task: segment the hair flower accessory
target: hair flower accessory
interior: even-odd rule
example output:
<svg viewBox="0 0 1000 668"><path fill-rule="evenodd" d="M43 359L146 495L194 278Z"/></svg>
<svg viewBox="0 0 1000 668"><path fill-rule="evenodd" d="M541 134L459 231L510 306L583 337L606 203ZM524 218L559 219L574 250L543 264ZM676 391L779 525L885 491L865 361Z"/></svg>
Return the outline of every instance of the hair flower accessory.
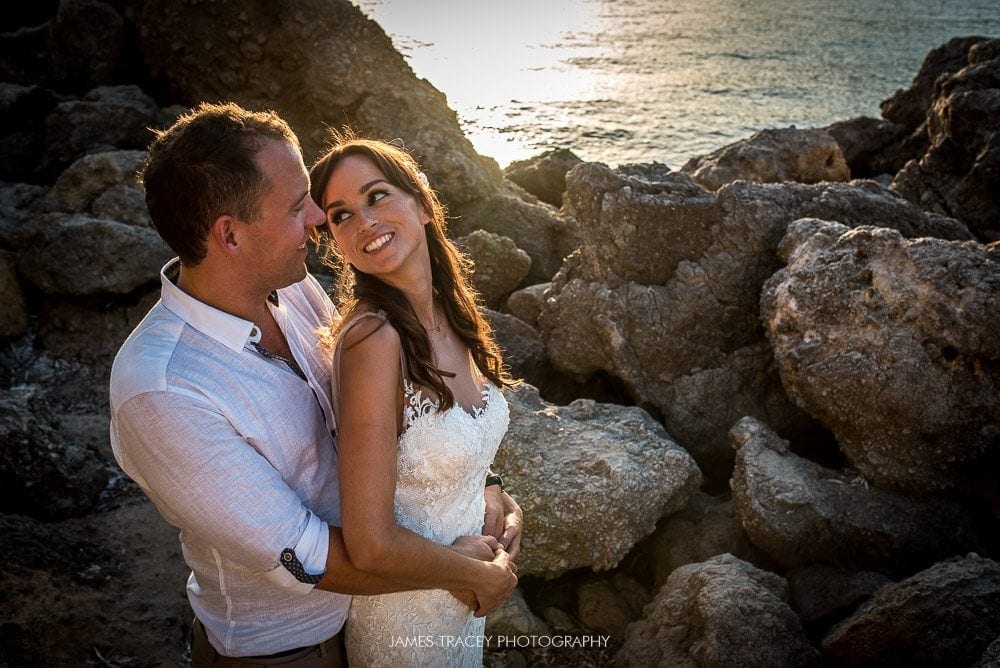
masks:
<svg viewBox="0 0 1000 668"><path fill-rule="evenodd" d="M417 179L419 184L425 189L429 189L429 182L427 176L421 171L417 173Z"/></svg>

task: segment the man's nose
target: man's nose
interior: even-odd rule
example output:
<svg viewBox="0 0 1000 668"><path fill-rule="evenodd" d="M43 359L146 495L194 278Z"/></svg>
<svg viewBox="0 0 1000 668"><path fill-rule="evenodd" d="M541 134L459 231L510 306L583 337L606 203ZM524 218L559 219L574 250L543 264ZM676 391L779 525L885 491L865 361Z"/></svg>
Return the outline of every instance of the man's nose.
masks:
<svg viewBox="0 0 1000 668"><path fill-rule="evenodd" d="M307 228L311 228L319 226L326 222L326 216L320 207L313 201L311 197L307 197L307 201L306 205L308 209L305 219L305 224Z"/></svg>

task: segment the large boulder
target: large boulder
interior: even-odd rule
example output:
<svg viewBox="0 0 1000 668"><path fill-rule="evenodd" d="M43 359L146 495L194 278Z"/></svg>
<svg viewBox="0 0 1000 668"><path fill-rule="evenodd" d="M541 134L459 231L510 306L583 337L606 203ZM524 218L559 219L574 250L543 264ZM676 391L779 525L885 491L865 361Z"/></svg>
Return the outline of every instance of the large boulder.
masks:
<svg viewBox="0 0 1000 668"><path fill-rule="evenodd" d="M534 387L524 384L506 394L511 408L510 425L493 466L504 475L524 513L523 553L519 563L519 575L557 576L571 569L586 567L602 570L615 566L638 541L653 531L657 519L682 507L702 482L702 476L692 458L672 441L663 428L640 409L578 400L564 407L542 401Z"/></svg>
<svg viewBox="0 0 1000 668"><path fill-rule="evenodd" d="M971 36L954 38L929 52L908 89L899 89L889 98L880 103L881 116L889 121L913 131L923 124L933 99L936 81L943 75L953 74L968 65L968 52L971 47L987 38L983 37Z"/></svg>
<svg viewBox="0 0 1000 668"><path fill-rule="evenodd" d="M126 50L124 19L112 5L119 3L107 3L96 0L62 0L57 3L37 3L44 6L18 30L0 34L0 67L7 81L25 84L39 84L73 92L81 93L97 86L115 83L126 70L123 55ZM43 11L56 9L55 14L45 15Z"/></svg>
<svg viewBox="0 0 1000 668"><path fill-rule="evenodd" d="M540 382L552 381L554 373L545 355L545 346L540 334L532 327L514 316L486 309L485 315L493 329L494 337L502 352L504 364L508 366L513 377L523 379L537 387Z"/></svg>
<svg viewBox="0 0 1000 668"><path fill-rule="evenodd" d="M885 585L853 615L836 626L823 641L823 651L839 666L955 666L970 665L980 657L1000 632L1000 563L971 554L966 557L941 562L901 582Z"/></svg>
<svg viewBox="0 0 1000 668"><path fill-rule="evenodd" d="M895 175L908 161L920 155L925 146L921 146L913 150L906 150L907 146L903 141L907 136L907 129L903 126L884 120L867 117L859 117L849 120L835 123L825 128L841 147L852 178L872 178L887 174Z"/></svg>
<svg viewBox="0 0 1000 668"><path fill-rule="evenodd" d="M725 434L744 415L756 416L790 439L813 428L813 422L786 398L759 316L760 287L781 265L776 250L788 224L805 215L828 217L851 226L873 224L900 229L904 235L970 238L968 230L956 221L927 213L873 181L819 185L734 183L713 194L692 182L689 176L656 165L612 170L598 163L584 163L568 174L567 204L580 222L581 249L569 257L546 293L544 309L539 321L550 359L559 368L581 380L602 372L619 381L630 400L659 414L670 433L694 456L709 476L727 478L733 456Z"/></svg>
<svg viewBox="0 0 1000 668"><path fill-rule="evenodd" d="M830 428L848 459L868 480L880 486L919 493L961 486L996 495L996 463L1000 454L1000 303L1000 248L931 238L908 239L892 229L869 227L850 229L838 223L805 218L792 224L778 251L788 265L766 282L761 299L761 310L785 389L796 404Z"/></svg>
<svg viewBox="0 0 1000 668"><path fill-rule="evenodd" d="M786 573L793 606L805 623L819 623L844 617L854 611L859 604L866 600L881 587L893 581L879 572L847 570L824 564L813 564L808 566L794 569Z"/></svg>
<svg viewBox="0 0 1000 668"><path fill-rule="evenodd" d="M531 258L526 252L518 248L510 238L481 230L476 230L467 235L454 240L474 261L473 284L489 308L495 309L502 305L509 294L518 287L521 282L529 273L531 265Z"/></svg>
<svg viewBox="0 0 1000 668"><path fill-rule="evenodd" d="M646 608L643 619L629 626L624 645L615 658L617 665L638 667L665 666L684 668L790 667L819 665L819 654L804 635L800 620L789 606L787 582L779 576L759 569L726 553L701 563L683 566L674 571L650 605Z"/></svg>
<svg viewBox="0 0 1000 668"><path fill-rule="evenodd" d="M568 149L553 149L537 156L524 160L512 162L504 171L505 176L544 202L557 207L561 206L563 194L566 188L566 173L583 161Z"/></svg>
<svg viewBox="0 0 1000 668"><path fill-rule="evenodd" d="M125 223L151 227L142 189L137 178L147 156L146 151L111 151L86 155L75 162L61 174L46 196L43 205L44 210L74 213L90 213L99 218L103 217ZM112 206L116 202L120 203L118 207ZM110 213L114 216L100 215Z"/></svg>
<svg viewBox="0 0 1000 668"><path fill-rule="evenodd" d="M153 229L106 220L95 219L85 215L56 213L41 216L37 227L18 248L19 271L26 280L44 293L70 295L88 295L98 293L127 293L142 285L155 281L160 267L173 255Z"/></svg>
<svg viewBox="0 0 1000 668"><path fill-rule="evenodd" d="M839 144L829 133L821 129L798 129L794 127L764 130L703 157L692 158L680 170L689 174L695 182L710 190L717 190L728 183L738 180L766 183L791 181L809 184L825 181L849 181L851 174Z"/></svg>
<svg viewBox="0 0 1000 668"><path fill-rule="evenodd" d="M58 422L45 398L30 391L0 390L0 489L0 513L26 515L50 521L84 514L91 511L110 478L110 470L98 450L69 441L59 431Z"/></svg>
<svg viewBox="0 0 1000 668"><path fill-rule="evenodd" d="M83 98L61 101L45 119L44 146L41 151L39 170L43 176L54 177L75 161L87 154L118 150L144 150L153 138L152 129L165 126L173 120L173 113L159 108L154 100L135 85L100 86L90 91Z"/></svg>
<svg viewBox="0 0 1000 668"><path fill-rule="evenodd" d="M787 443L753 418L745 418L732 427L731 436L737 451L735 468L731 482L734 507L750 539L786 567L793 568L819 562L851 568L873 570L888 573L908 573L940 559L980 547L972 519L960 505L949 501L909 497L872 487L855 474L827 469L789 452Z"/></svg>
<svg viewBox="0 0 1000 668"><path fill-rule="evenodd" d="M999 40L983 40L972 43L968 48L964 66L956 72L942 73L933 86L933 98L925 117L929 147L918 161L909 163L897 176L892 187L925 209L950 215L964 222L984 240L1000 240L1000 110L1000 55Z"/></svg>
<svg viewBox="0 0 1000 668"><path fill-rule="evenodd" d="M424 79L418 79L382 29L349 0L304 0L289 8L266 0L219 0L208 5L198 0L154 0L143 3L137 18L141 51L151 74L164 82L178 100L191 104L204 100L233 100L247 107L276 109L292 125L301 140L307 162L316 157L326 138L325 128L349 124L365 134L381 139L402 138L461 225L458 236L481 228L510 237L531 256L536 280L547 280L558 268L559 261L569 250L560 245L565 224L555 218L553 209L521 202L493 160L478 155L462 131L443 94Z"/></svg>

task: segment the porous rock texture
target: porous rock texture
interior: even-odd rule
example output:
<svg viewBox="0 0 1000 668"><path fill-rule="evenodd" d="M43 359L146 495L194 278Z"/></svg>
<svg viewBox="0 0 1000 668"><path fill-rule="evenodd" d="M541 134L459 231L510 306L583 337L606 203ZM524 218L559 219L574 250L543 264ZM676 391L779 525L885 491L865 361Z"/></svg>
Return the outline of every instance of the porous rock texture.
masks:
<svg viewBox="0 0 1000 668"><path fill-rule="evenodd" d="M792 224L778 251L788 265L766 282L761 298L761 310L785 389L794 402L829 428L853 466L873 484L917 493L960 487L993 494L1000 439L1000 248L931 238L908 239L894 230L878 227L850 229L841 224L805 218Z"/></svg>
<svg viewBox="0 0 1000 668"><path fill-rule="evenodd" d="M789 606L787 584L781 576L759 569L728 554L724 554L700 563L685 565L674 571L644 613L644 618L628 626L625 644L615 658L616 665L633 667L660 666L675 666L679 668L720 668L789 666L819 666L819 654L806 639L799 619Z"/></svg>
<svg viewBox="0 0 1000 668"><path fill-rule="evenodd" d="M502 471L525 515L519 575L556 576L574 568L589 567L599 570L614 567L638 541L650 533L661 516L681 508L702 482L701 474L692 458L672 441L663 428L640 409L579 399L564 407L544 402L533 387L524 384L506 393L511 409L510 425L494 464L497 470Z"/></svg>

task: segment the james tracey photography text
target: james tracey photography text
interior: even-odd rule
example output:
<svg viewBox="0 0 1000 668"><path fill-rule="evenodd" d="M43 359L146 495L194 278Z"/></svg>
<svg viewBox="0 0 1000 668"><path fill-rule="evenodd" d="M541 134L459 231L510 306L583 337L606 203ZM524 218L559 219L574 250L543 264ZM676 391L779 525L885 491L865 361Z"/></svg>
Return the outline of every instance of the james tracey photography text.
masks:
<svg viewBox="0 0 1000 668"><path fill-rule="evenodd" d="M466 636L444 635L417 635L413 636L397 636L390 639L390 647L413 647L424 648L470 646L501 649L512 648L601 648L607 647L610 636L606 635L533 635L515 636L487 635L483 636L475 635Z"/></svg>

